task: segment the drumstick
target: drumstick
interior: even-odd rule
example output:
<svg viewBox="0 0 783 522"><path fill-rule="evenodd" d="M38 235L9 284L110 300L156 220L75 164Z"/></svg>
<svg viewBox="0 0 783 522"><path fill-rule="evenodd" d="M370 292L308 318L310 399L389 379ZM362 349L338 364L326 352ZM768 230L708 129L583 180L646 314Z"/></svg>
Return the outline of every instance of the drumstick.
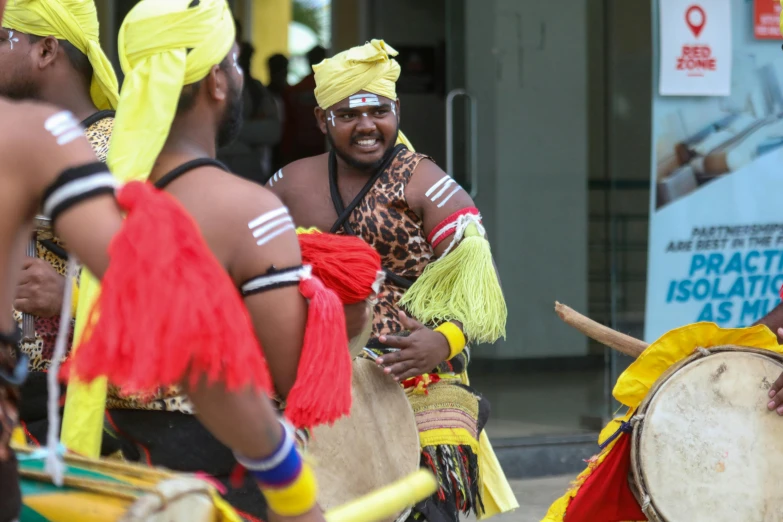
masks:
<svg viewBox="0 0 783 522"><path fill-rule="evenodd" d="M377 522L394 516L409 507L434 494L438 487L436 479L432 473L422 469L398 481L329 511L325 514L326 522Z"/></svg>
<svg viewBox="0 0 783 522"><path fill-rule="evenodd" d="M600 324L577 312L569 307L558 302L555 302L555 310L559 317L566 323L582 333L586 336L602 344L632 357L637 358L649 345L643 341L619 332Z"/></svg>

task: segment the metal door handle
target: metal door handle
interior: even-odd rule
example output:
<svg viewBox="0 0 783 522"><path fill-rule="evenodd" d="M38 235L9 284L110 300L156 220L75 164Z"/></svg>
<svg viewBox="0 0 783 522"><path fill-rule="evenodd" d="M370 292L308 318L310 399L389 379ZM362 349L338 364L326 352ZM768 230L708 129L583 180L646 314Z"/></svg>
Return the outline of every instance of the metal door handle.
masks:
<svg viewBox="0 0 783 522"><path fill-rule="evenodd" d="M478 162L477 103L474 97L464 89L455 89L448 93L446 103L446 137L447 159L446 170L449 175L453 176L454 172L453 113L453 105L454 99L458 96L463 96L468 99L470 107L470 170L469 174L470 184L470 196L475 199L478 194L479 177L478 174Z"/></svg>

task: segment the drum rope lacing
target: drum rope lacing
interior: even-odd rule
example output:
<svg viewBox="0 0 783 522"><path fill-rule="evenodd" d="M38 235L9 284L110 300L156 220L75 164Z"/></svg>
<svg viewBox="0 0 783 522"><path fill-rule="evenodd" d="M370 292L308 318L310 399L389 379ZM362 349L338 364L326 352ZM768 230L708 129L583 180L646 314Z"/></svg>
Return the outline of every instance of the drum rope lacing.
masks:
<svg viewBox="0 0 783 522"><path fill-rule="evenodd" d="M602 450L606 448L610 444L618 438L622 433L630 434L637 423L642 421L646 415L643 414L639 414L634 416L628 421L623 422L617 430L602 443L599 445L599 449Z"/></svg>

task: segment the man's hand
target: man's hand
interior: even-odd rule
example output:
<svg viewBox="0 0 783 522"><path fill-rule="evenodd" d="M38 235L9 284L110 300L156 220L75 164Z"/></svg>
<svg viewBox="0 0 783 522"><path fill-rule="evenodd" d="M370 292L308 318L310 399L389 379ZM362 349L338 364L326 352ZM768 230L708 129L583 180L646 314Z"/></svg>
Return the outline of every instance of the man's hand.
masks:
<svg viewBox="0 0 783 522"><path fill-rule="evenodd" d="M446 337L440 333L429 329L417 321L408 317L404 312L400 312L399 317L403 328L411 332L408 337L392 336L380 336L379 341L386 345L401 350L377 358L376 362L380 365L385 365L384 373L392 375L398 382L430 372L449 357L450 348Z"/></svg>
<svg viewBox="0 0 783 522"><path fill-rule="evenodd" d="M41 318L50 318L60 314L64 292L65 278L46 262L40 259L27 257L24 262L22 273L16 291L13 307L19 311Z"/></svg>
<svg viewBox="0 0 783 522"><path fill-rule="evenodd" d="M350 305L345 305L344 310L346 318L346 323L348 338L352 339L361 334L364 330L370 315L372 312L372 306L365 301L363 301Z"/></svg>

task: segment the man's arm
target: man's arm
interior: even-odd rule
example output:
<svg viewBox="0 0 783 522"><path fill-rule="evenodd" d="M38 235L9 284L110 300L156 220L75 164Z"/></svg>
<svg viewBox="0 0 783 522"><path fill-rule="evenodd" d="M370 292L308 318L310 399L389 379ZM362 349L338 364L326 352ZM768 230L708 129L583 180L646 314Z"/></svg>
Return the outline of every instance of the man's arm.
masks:
<svg viewBox="0 0 783 522"><path fill-rule="evenodd" d="M228 220L214 220L201 226L209 234L230 234L234 246L228 259L231 275L238 287L254 279L269 274L270 270L281 270L302 266L301 254L292 219L278 198L262 187L248 182L231 198L233 211ZM245 297L245 303L250 314L256 334L264 350L277 392L284 399L295 383L307 320L307 302L298 289L298 283L289 283L281 287L260 291ZM213 228L221 221L228 225Z"/></svg>
<svg viewBox="0 0 783 522"><path fill-rule="evenodd" d="M776 333L779 342L783 344L783 338L780 331L783 326L783 303L781 303L765 316L757 321L754 326L759 324L767 326L772 332Z"/></svg>
<svg viewBox="0 0 783 522"><path fill-rule="evenodd" d="M447 223L456 224L456 214L476 206L469 194L432 162L424 160L419 163L406 188L405 195L409 206L422 219L423 229L438 259L451 253L456 247L454 243L456 226L444 227ZM386 355L378 359L378 363L389 366L384 371L391 374L398 380L403 380L430 370L451 357L465 346L466 337L464 325L457 319L449 321L453 325L445 324L440 326L437 331L431 330L416 320L401 313L401 321L404 328L411 331L411 335L407 337L383 336L378 340L390 346L400 348L400 351ZM494 273L499 282L496 267ZM438 230L442 232L431 235Z"/></svg>
<svg viewBox="0 0 783 522"><path fill-rule="evenodd" d="M85 194L85 186L76 186L77 180L89 180L87 176L69 178L62 173L76 170L97 160L77 123L75 130L58 125L50 119L63 114L44 107L30 106L16 122L14 137L0 142L0 149L4 162L0 167L0 200L11 199L15 204L1 207L6 227L0 227L0 241L11 239L5 233L16 228L17 235L38 211L45 192L49 191L46 200L47 206L52 205L56 195L74 203L61 213L53 224L57 233L93 273L102 277L109 263L108 250L109 243L122 226L122 216L113 194L108 193L78 201L74 199L74 193ZM247 461L261 461L275 454L285 434L267 397L249 389L229 394L220 383L208 385L203 381L193 386L183 382L204 425L222 442ZM313 521L324 520L316 506L300 518L280 518ZM14 123L13 112L0 101L5 117ZM314 489L310 488L311 495L300 500L315 505ZM10 275L6 269L2 282L8 285ZM1 294L9 296L10 289L6 286ZM160 321L177 320L162 315Z"/></svg>
<svg viewBox="0 0 783 522"><path fill-rule="evenodd" d="M265 186L269 190L277 197L281 200L284 205L289 206L294 202L288 200L290 191L294 197L295 190L304 190L297 183L296 177L297 170L302 163L301 160L282 168L272 176L267 182ZM362 334L368 319L368 315L373 313L372 307L363 302L344 306L344 310L346 321L347 332L350 340ZM291 190L292 184L294 188Z"/></svg>

